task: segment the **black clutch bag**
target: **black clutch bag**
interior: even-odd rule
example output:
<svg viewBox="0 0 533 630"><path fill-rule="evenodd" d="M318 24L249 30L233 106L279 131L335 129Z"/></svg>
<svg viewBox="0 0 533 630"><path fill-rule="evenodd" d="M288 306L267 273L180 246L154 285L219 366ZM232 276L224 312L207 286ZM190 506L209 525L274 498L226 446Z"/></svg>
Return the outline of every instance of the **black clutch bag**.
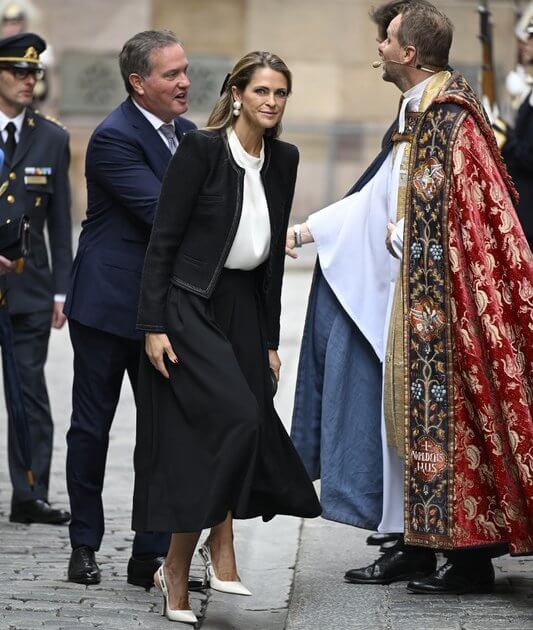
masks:
<svg viewBox="0 0 533 630"><path fill-rule="evenodd" d="M24 215L16 219L10 219L0 226L0 255L10 260L16 260L20 258L28 256L30 252L30 221L28 217Z"/></svg>

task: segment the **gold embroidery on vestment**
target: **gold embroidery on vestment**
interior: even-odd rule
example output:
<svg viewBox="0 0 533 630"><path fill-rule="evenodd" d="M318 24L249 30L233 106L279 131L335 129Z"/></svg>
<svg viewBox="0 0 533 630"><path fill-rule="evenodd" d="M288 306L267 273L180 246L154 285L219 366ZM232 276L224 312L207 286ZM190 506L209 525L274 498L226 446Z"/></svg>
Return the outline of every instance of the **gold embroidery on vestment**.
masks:
<svg viewBox="0 0 533 630"><path fill-rule="evenodd" d="M397 450L400 457L404 457L406 436L405 425L405 406L403 328L403 316L401 271L396 282L387 341L384 384L384 414L388 445ZM410 160L411 146L406 144L401 163L396 218L396 223L405 217L405 211L407 195L407 173Z"/></svg>

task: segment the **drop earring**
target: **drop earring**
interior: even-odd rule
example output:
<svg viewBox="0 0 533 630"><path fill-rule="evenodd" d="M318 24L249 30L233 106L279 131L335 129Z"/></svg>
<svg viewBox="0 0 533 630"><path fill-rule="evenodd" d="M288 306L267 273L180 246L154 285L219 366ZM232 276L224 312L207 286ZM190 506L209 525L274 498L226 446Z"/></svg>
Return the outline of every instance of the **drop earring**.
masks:
<svg viewBox="0 0 533 630"><path fill-rule="evenodd" d="M240 101L234 101L233 104L233 114L236 118L237 117L240 115L240 112L242 104Z"/></svg>

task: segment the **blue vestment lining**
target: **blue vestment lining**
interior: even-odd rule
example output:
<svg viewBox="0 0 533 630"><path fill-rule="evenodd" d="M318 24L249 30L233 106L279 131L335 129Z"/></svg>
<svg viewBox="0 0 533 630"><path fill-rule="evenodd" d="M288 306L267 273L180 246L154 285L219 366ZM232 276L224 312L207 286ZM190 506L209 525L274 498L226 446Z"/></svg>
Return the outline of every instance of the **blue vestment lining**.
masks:
<svg viewBox="0 0 533 630"><path fill-rule="evenodd" d="M381 436L382 366L372 347L340 304L324 277L317 261L310 295L299 363L291 436L312 480L321 479L321 501L324 518L364 528L376 530L381 520L383 505L383 462ZM348 196L362 189L376 174L391 150L393 124L386 135L381 152L350 191Z"/></svg>

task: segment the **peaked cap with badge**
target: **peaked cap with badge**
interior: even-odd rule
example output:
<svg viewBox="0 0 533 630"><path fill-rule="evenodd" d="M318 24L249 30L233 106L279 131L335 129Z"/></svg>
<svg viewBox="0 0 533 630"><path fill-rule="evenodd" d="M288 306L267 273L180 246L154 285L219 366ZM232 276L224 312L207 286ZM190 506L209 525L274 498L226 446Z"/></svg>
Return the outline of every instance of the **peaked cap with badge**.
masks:
<svg viewBox="0 0 533 630"><path fill-rule="evenodd" d="M46 43L39 35L32 33L20 33L4 38L0 39L0 66L10 66L22 69L45 69L39 57L46 48Z"/></svg>

